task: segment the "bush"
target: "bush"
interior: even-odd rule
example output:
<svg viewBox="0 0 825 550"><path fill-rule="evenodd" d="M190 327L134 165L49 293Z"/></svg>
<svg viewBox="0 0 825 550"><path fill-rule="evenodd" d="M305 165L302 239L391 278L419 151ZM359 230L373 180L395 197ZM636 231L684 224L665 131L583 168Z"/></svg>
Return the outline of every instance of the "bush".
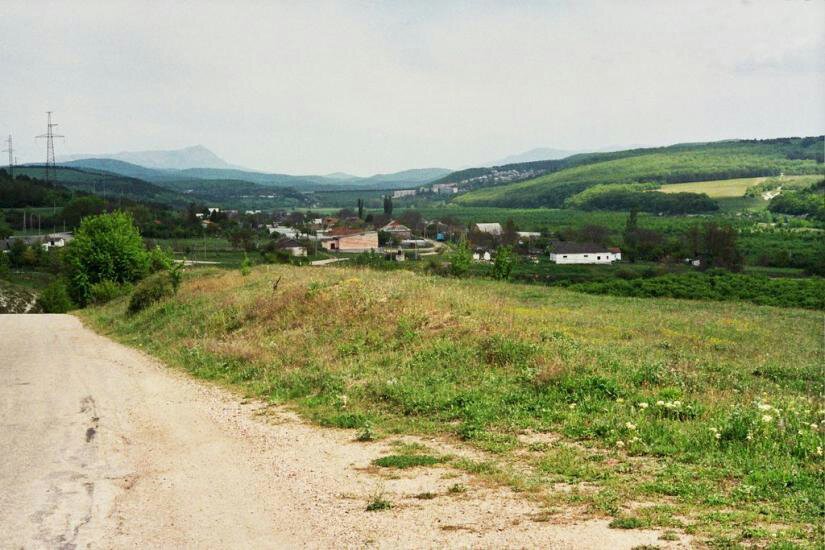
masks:
<svg viewBox="0 0 825 550"><path fill-rule="evenodd" d="M91 296L91 286L106 279L120 284L138 281L148 273L150 265L149 254L145 249L140 234L130 215L122 212L116 212L83 218L72 242L66 248L65 259L69 290L72 299L81 306L86 304Z"/></svg>
<svg viewBox="0 0 825 550"><path fill-rule="evenodd" d="M52 283L47 287L43 291L38 298L37 305L44 313L64 313L75 308L75 305L71 299L66 285L64 281L59 280Z"/></svg>
<svg viewBox="0 0 825 550"><path fill-rule="evenodd" d="M128 295L131 291L133 287L129 284L119 284L113 281L105 280L94 284L90 287L90 299L91 303L98 305L104 304L118 297Z"/></svg>
<svg viewBox="0 0 825 550"><path fill-rule="evenodd" d="M129 314L135 314L145 309L155 303L166 298L173 296L176 291L176 287L173 281L173 277L169 272L163 271L150 276L139 283L132 294L127 310Z"/></svg>
<svg viewBox="0 0 825 550"><path fill-rule="evenodd" d="M170 271L174 264L173 254L157 245L148 251L149 267L149 272L154 273L165 270Z"/></svg>

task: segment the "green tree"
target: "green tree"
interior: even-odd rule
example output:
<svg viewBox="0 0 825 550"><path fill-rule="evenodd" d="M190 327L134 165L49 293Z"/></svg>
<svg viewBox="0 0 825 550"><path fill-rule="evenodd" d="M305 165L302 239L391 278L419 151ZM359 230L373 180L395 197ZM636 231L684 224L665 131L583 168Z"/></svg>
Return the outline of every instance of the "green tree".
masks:
<svg viewBox="0 0 825 550"><path fill-rule="evenodd" d="M44 313L64 313L74 308L75 306L70 297L66 285L63 280L57 280L44 289L38 298L37 304Z"/></svg>
<svg viewBox="0 0 825 550"><path fill-rule="evenodd" d="M502 246L497 249L494 261L491 267L491 275L494 279L501 280L508 280L510 276L515 263L516 257L512 250L512 248L508 246Z"/></svg>
<svg viewBox="0 0 825 550"><path fill-rule="evenodd" d="M138 281L148 273L150 260L139 232L135 225L131 216L121 211L84 218L75 234L75 238L67 247L65 254L66 271L70 295L75 302L82 306L88 302L92 285L104 280L112 281L120 284Z"/></svg>
<svg viewBox="0 0 825 550"><path fill-rule="evenodd" d="M462 239L451 259L450 269L452 276L460 277L466 274L472 262L472 252L466 239Z"/></svg>
<svg viewBox="0 0 825 550"><path fill-rule="evenodd" d="M638 253L638 210L634 208L630 212L625 227L623 235L623 250L624 256L632 262L636 261Z"/></svg>
<svg viewBox="0 0 825 550"><path fill-rule="evenodd" d="M4 239L13 234L13 232L11 228L8 224L5 218L5 215L1 209L0 211L0 239Z"/></svg>
<svg viewBox="0 0 825 550"><path fill-rule="evenodd" d="M392 198L390 195L385 195L383 199L383 210L385 215L391 215L393 211L393 207Z"/></svg>
<svg viewBox="0 0 825 550"><path fill-rule="evenodd" d="M357 202L358 214L359 219L364 219L364 210L365 204L363 199L359 198Z"/></svg>

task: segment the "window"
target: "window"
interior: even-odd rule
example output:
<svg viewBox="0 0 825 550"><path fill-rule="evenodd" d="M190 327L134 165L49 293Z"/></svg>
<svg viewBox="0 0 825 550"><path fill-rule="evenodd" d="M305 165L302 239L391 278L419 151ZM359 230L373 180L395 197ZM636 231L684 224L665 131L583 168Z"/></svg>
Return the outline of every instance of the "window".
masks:
<svg viewBox="0 0 825 550"><path fill-rule="evenodd" d="M601 256L597 256L597 260L600 260L601 258Z"/></svg>
<svg viewBox="0 0 825 550"><path fill-rule="evenodd" d="M561 256L564 258L565 258L569 257L566 255Z"/></svg>
<svg viewBox="0 0 825 550"><path fill-rule="evenodd" d="M588 256L588 254L584 254L584 257L587 258Z"/></svg>

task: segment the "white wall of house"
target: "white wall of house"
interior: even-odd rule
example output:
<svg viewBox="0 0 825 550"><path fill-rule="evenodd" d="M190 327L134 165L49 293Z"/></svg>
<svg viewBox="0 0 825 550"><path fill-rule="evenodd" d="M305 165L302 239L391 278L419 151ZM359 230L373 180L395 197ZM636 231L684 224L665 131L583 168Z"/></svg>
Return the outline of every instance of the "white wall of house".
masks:
<svg viewBox="0 0 825 550"><path fill-rule="evenodd" d="M595 253L572 253L562 254L550 253L550 260L558 264L609 264L615 261L621 260L621 253L603 252L597 252Z"/></svg>

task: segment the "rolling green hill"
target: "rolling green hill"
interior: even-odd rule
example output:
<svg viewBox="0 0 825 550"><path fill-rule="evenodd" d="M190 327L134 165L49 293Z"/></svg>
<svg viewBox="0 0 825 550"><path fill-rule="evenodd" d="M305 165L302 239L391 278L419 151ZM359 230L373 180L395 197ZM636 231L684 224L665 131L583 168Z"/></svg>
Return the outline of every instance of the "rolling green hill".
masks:
<svg viewBox="0 0 825 550"><path fill-rule="evenodd" d="M823 136L806 138L784 138L769 140L746 140L696 144L683 144L667 147L577 156L562 160L528 164L542 166L548 173L529 180L475 189L454 198L454 202L467 206L534 207L562 207L567 199L594 185L649 182L665 185L684 182L795 174L823 174Z"/></svg>

